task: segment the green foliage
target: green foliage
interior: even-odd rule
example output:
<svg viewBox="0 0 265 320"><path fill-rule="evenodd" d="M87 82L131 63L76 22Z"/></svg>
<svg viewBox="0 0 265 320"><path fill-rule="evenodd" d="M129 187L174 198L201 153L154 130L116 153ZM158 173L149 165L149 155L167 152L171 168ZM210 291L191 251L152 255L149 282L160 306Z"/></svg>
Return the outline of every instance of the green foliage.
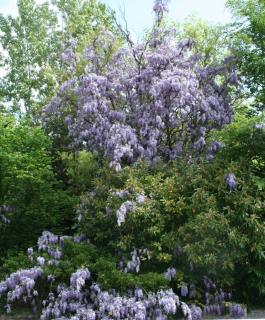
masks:
<svg viewBox="0 0 265 320"><path fill-rule="evenodd" d="M9 205L13 211L7 215L11 222L8 226L0 224L0 279L20 268L33 267L25 252L26 248L35 244L38 236L46 229L61 235L76 232L86 235L89 241L79 244L73 242L70 237L65 243L62 259L58 266L45 266L45 276L53 272L57 280L51 285L55 288L60 281L67 283L71 274L81 267L87 267L92 273L92 281L96 281L106 290L114 288L122 292L139 286L147 292L170 286L178 292L183 283L193 283L202 288L202 279L206 274L224 288L233 287L235 295L241 301L253 304L263 303L265 295L265 194L265 130L256 126L257 122L262 124L263 116L247 118L243 115L237 115L234 122L223 130L213 134L212 139L223 142L225 146L211 163L201 159L196 163L179 160L166 165L161 162L151 165L143 162L123 169L119 174L111 170L101 156L85 152L69 153L67 147L69 143L65 126L61 119L47 124L47 131L53 134L53 140L47 137L41 128L2 114L0 118L0 205ZM37 5L34 0L18 0L19 16L14 18L0 16L0 36L2 48L1 65L9 68L0 81L0 109L10 107L13 112L33 114L42 108L57 89L59 84L68 79L69 74L64 65L57 62L63 48L73 37L78 40L77 52L81 53L88 42L95 40L102 26L115 32L118 41L110 45L109 52L102 52L101 46L96 47L100 56L104 55L102 67L121 40L114 25L113 14L102 4L95 0L53 0L56 11L47 4ZM264 55L264 2L260 0L227 0L237 20L233 27L233 53L237 55L240 71L251 96L255 98L259 107L263 106L265 100ZM214 64L230 55L230 41L227 36L227 27L210 25L199 19L191 16L179 30L179 38L193 38L196 43L194 50L203 55L205 65ZM148 248L152 259L141 256L140 274L124 272L116 267L121 260L130 261L133 248L141 249ZM116 212L125 200L134 201L138 193L146 196L146 201L127 215L126 222L118 226ZM224 179L228 173L234 173L237 179L236 191L230 191ZM175 267L178 273L170 284L163 274L168 267ZM82 214L81 223L73 225L77 199L80 195L78 212ZM123 199L115 196L114 191L126 190L130 193ZM45 295L50 289L43 281L41 294ZM84 66L81 58L76 69L77 75ZM68 107L75 112L74 101L70 101Z"/></svg>
<svg viewBox="0 0 265 320"><path fill-rule="evenodd" d="M145 163L140 163L134 166L125 168L118 174L103 166L98 172L98 177L93 176L93 161L89 154L81 156L77 163L88 160L87 173L83 168L81 181L89 180L86 191L81 198L80 210L83 216L83 220L78 227L79 231L87 236L95 247L102 251L108 250L111 255L108 259L107 269L112 270L111 263L117 262L122 258L126 261L131 260L130 252L135 248L141 249L148 248L151 253L151 261L143 259L140 272L161 275L169 267L175 267L178 272L176 280L172 284L177 290L182 282L200 284L204 275L214 279L225 288L232 286L238 299L253 304L251 292L255 289L258 293L259 299L255 297L257 304L264 296L264 284L265 274L260 267L264 264L265 241L264 237L265 231L264 217L265 201L263 189L264 178L265 136L263 129L257 129L255 125L260 122L261 118L247 118L239 115L234 122L224 130L216 133L214 137L226 144L213 162L207 162L202 159L199 163L188 164L180 160L166 165L162 163L151 166ZM146 195L146 201L126 216L126 222L118 226L116 212L125 200L134 201L138 193ZM226 175L233 172L237 179L237 191L230 191L225 182ZM130 194L122 200L112 193L119 190L127 190ZM80 176L79 169L71 165L71 176ZM121 288L125 287L116 280L111 283ZM109 283L102 272L102 283ZM117 279L124 276L118 271ZM131 278L127 278L128 284Z"/></svg>
<svg viewBox="0 0 265 320"><path fill-rule="evenodd" d="M64 152L61 155L61 159L66 169L66 174L68 178L69 189L75 194L79 195L84 192L92 189L94 181L98 174L101 169L99 162L91 153L85 151L81 151L73 154Z"/></svg>
<svg viewBox="0 0 265 320"><path fill-rule="evenodd" d="M248 95L251 98L257 97L254 103L255 108L260 109L264 109L265 97L265 60L264 56L265 44L265 4L263 0L228 0L227 4L234 16L234 22L232 26L231 33L233 40L233 52L237 59L239 68L242 75L242 79L244 83L249 90Z"/></svg>
<svg viewBox="0 0 265 320"><path fill-rule="evenodd" d="M13 208L9 216L11 223L2 227L0 235L0 248L2 256L11 248L24 248L35 242L37 238L43 230L48 228L60 233L70 232L73 218L73 207L76 200L60 188L58 183L55 178L52 168L52 159L49 153L49 149L51 145L50 140L46 137L41 128L33 127L26 123L17 123L13 117L0 117L0 204L9 206Z"/></svg>
<svg viewBox="0 0 265 320"><path fill-rule="evenodd" d="M141 287L147 292L159 290L159 289L168 287L169 281L163 276L165 275L152 272L141 273L140 275L135 274L125 273L121 270L117 270L116 265L117 261L116 258L104 251L100 251L94 246L88 243L79 244L74 242L70 237L65 243L63 250L63 256L58 266L50 266L46 265L44 269L44 276L51 274L55 275L55 282L51 285L54 290L60 282L68 285L71 274L81 267L85 267L89 269L92 274L92 281L100 284L103 290L110 290L114 288L122 292L126 293L128 289L133 289L137 287ZM29 268L34 266L34 261L30 262L26 254L21 252L16 254L18 255L9 254L0 270L0 280L4 278L7 275L21 268ZM43 288L42 293L45 297L45 288ZM52 288L46 287L46 291ZM49 259L47 254L46 261ZM37 256L35 253L34 260Z"/></svg>
<svg viewBox="0 0 265 320"><path fill-rule="evenodd" d="M5 107L12 112L21 115L33 116L38 120L43 107L55 93L61 83L69 78L65 67L61 61L61 54L69 45L69 41L74 38L78 41L78 47L81 52L85 45L94 39L102 28L109 30L115 31L113 19L113 13L109 12L106 6L96 0L73 0L69 1L59 0L55 0L51 1L53 6L48 2L43 4L39 4L34 0L19 0L17 4L18 8L18 17L0 15L0 26L1 54L0 67L5 68L3 74L0 79L0 98L5 103Z"/></svg>
<svg viewBox="0 0 265 320"><path fill-rule="evenodd" d="M203 66L215 65L222 62L227 56L231 55L230 46L231 39L230 39L227 26L219 24L211 24L195 15L186 18L186 19L182 25L177 26L178 33L178 37L181 41L181 39L189 38L195 41L195 52L204 58L202 61Z"/></svg>
<svg viewBox="0 0 265 320"><path fill-rule="evenodd" d="M47 4L37 5L34 0L18 0L18 17L13 18L12 16L4 17L1 13L0 18L1 42L3 57L2 66L7 70L1 80L0 85L0 95L8 105L13 112L20 113L24 112L28 113L32 112L34 104L38 103L42 96L48 95L49 84L45 76L43 67L49 62L51 53L55 50L59 43L54 43L52 32L55 32L56 24L57 23L55 13L50 10Z"/></svg>

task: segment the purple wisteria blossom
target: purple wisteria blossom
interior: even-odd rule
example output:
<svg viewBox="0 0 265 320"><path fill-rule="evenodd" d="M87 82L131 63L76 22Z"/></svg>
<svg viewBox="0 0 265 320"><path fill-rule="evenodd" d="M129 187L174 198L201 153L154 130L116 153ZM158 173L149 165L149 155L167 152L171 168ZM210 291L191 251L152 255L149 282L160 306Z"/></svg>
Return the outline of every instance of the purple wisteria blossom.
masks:
<svg viewBox="0 0 265 320"><path fill-rule="evenodd" d="M230 314L231 316L235 318L242 318L246 316L246 309L241 306L242 305L236 304L232 304L229 306Z"/></svg>
<svg viewBox="0 0 265 320"><path fill-rule="evenodd" d="M168 268L166 272L164 274L166 278L170 281L176 276L176 272L175 268Z"/></svg>
<svg viewBox="0 0 265 320"><path fill-rule="evenodd" d="M129 213L133 211L134 207L134 203L131 201L127 201L123 203L122 203L120 207L116 212L118 226L122 226L120 225L125 222L126 217L128 214Z"/></svg>
<svg viewBox="0 0 265 320"><path fill-rule="evenodd" d="M0 283L0 298L6 297L6 311L10 313L12 305L16 302L23 302L31 305L36 312L39 306L41 314L40 320L58 319L71 320L85 319L96 320L102 319L109 320L113 319L120 320L124 319L155 320L165 320L169 319L176 314L179 309L186 320L200 320L202 315L202 310L197 306L193 304L190 307L184 303L179 301L178 297L171 289L154 292L146 292L141 288L137 287L122 295L114 289L109 291L102 291L99 284L92 282L91 272L86 268L81 268L72 274L69 280L69 287L65 284L59 284L57 288L50 291L46 299L42 300L36 288L38 288L37 282L40 280L45 280L52 285L56 279L55 275L51 273L44 277L47 265L44 261L44 257L39 256L36 262L43 265L43 268L37 266L27 270L20 270L12 274ZM230 295L221 290L217 290L215 284L205 276L204 281L206 288L206 303L204 310L204 315L220 315L225 312L225 299L231 297ZM138 272L140 267L141 257L150 259L150 251L146 249L134 249L131 253L133 259L127 263L128 272ZM57 245L62 242L61 237L45 231L38 241L39 248L48 252L49 246L53 245ZM240 305L231 303L229 308L231 316L239 318L245 316L246 310ZM167 273L172 280L176 272L174 268L168 268ZM187 285L183 285L181 291L182 296L187 296L188 290ZM28 255L32 258L34 253L32 248L28 248ZM190 285L190 291L196 290L194 285ZM51 242L52 244L47 243L47 235Z"/></svg>
<svg viewBox="0 0 265 320"><path fill-rule="evenodd" d="M129 294L121 296L113 291L112 293L101 290L98 284L94 283L88 288L85 289L85 280L90 279L90 272L86 269L80 269L71 276L70 287L59 286L56 294L50 293L47 300L43 302L44 306L41 317L42 320L53 319L115 319L120 320L125 319L152 320L163 319L167 320L168 316L176 314L177 309L180 305L178 297L171 289L154 293L144 294L142 289L138 288ZM186 316L191 314L189 307L185 305L185 318L192 320Z"/></svg>
<svg viewBox="0 0 265 320"><path fill-rule="evenodd" d="M188 289L187 285L183 285L181 288L181 295L182 297L186 297L188 294Z"/></svg>
<svg viewBox="0 0 265 320"><path fill-rule="evenodd" d="M201 308L198 307L194 305L190 305L192 306L190 307L192 320L201 320L202 318L202 312Z"/></svg>
<svg viewBox="0 0 265 320"><path fill-rule="evenodd" d="M146 198L146 196L142 194L138 193L137 192L135 199L135 201L128 200L122 203L116 212L116 214L118 226L121 226L121 224L125 223L126 218L129 213L132 212L145 202ZM127 198L125 197L129 196L133 194L127 190L123 190L119 191L116 191L112 193L113 195L122 199Z"/></svg>
<svg viewBox="0 0 265 320"><path fill-rule="evenodd" d="M235 191L236 189L237 184L236 177L233 173L229 173L226 177L226 183L230 191Z"/></svg>
<svg viewBox="0 0 265 320"><path fill-rule="evenodd" d="M85 281L89 279L90 279L90 271L89 273L88 269L80 269L76 271L78 272L72 274L70 281L72 287L76 289L76 291L80 292L82 288L85 284Z"/></svg>
<svg viewBox="0 0 265 320"><path fill-rule="evenodd" d="M35 290L36 280L41 277L43 273L43 269L39 267L35 267L27 270L18 270L17 272L13 273L8 277L4 281L0 282L0 299L3 295L7 295L6 306L7 311L11 311L11 304L17 301L21 301L25 303L34 303L36 299L34 298L38 296L38 292Z"/></svg>

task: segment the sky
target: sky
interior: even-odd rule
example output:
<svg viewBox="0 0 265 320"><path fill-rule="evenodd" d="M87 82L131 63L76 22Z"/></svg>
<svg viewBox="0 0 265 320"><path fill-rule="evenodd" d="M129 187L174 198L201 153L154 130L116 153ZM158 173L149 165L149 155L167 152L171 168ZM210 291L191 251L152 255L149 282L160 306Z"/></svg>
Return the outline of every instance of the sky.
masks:
<svg viewBox="0 0 265 320"><path fill-rule="evenodd" d="M214 23L226 23L231 21L231 16L225 6L226 0L171 0L169 6L169 16L176 21L181 22L188 16L195 14L208 21ZM129 30L135 34L140 35L143 29L149 26L151 26L153 17L152 12L154 0L103 0L108 6L116 10L117 14L118 14L124 11L126 19L128 23Z"/></svg>
<svg viewBox="0 0 265 320"><path fill-rule="evenodd" d="M181 22L188 16L195 13L200 17L214 23L225 23L230 21L231 17L228 11L225 7L225 0L171 0L169 8L170 8L169 15L171 19ZM119 18L121 17L120 13L124 11L130 32L135 36L139 37L144 28L151 27L153 16L152 14L153 0L101 0L117 12ZM0 13L15 15L17 11L16 8L16 0L0 0ZM45 1L43 0L37 0L40 3Z"/></svg>

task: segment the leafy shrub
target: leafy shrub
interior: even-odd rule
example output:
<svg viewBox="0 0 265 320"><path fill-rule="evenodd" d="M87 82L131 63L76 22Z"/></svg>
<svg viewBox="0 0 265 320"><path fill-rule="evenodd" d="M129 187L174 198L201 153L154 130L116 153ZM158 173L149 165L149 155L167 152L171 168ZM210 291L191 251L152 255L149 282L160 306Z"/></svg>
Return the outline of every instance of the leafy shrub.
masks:
<svg viewBox="0 0 265 320"><path fill-rule="evenodd" d="M202 287L202 278L206 275L216 280L219 285L225 288L233 287L239 300L251 303L259 303L256 297L254 302L251 297L252 290L257 290L261 301L264 294L264 279L265 275L263 271L265 241L263 236L265 231L264 216L264 196L260 184L263 178L264 140L264 132L255 125L258 120L240 117L235 122L216 135L225 145L214 161L203 161L188 164L184 161L173 162L166 165L161 162L153 166L143 163L124 168L120 173L114 173L106 167L102 169L98 178L93 179L91 186L82 196L77 214L81 222L78 227L79 232L87 236L94 245L102 250L108 249L119 260L129 261L131 251L135 248L142 249L147 248L151 253L152 258L142 262L141 269L145 272L157 272L161 274L169 267L174 267L177 271L177 287L183 282L194 283ZM134 203L138 193L144 195L146 201L127 213L125 223L117 224L117 212L124 202ZM236 178L236 190L230 190L225 177L232 172ZM118 192L123 192L124 197L117 196Z"/></svg>
<svg viewBox="0 0 265 320"><path fill-rule="evenodd" d="M60 185L56 178L52 168L52 158L49 153L49 149L51 144L49 139L39 127L33 127L29 124L25 123L17 123L13 117L0 117L0 205L11 208L8 214L9 224L0 226L1 230L0 235L0 248L2 257L10 248L26 248L36 241L39 235L44 229L48 228L59 233L70 232L72 221L75 198L60 188Z"/></svg>

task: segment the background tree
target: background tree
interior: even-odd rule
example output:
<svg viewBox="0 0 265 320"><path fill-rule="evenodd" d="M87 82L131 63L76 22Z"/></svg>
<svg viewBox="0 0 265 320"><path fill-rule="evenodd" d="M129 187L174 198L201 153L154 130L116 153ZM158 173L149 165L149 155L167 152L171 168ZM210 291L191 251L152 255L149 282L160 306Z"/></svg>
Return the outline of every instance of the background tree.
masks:
<svg viewBox="0 0 265 320"><path fill-rule="evenodd" d="M242 80L245 86L247 97L252 98L251 102L257 110L263 110L265 102L265 4L263 0L228 0L227 4L234 16L234 23L232 24L231 35L233 38L233 52L237 58L238 66L242 76Z"/></svg>
<svg viewBox="0 0 265 320"><path fill-rule="evenodd" d="M50 55L56 48L56 44L53 40L53 33L55 31L57 20L55 14L49 9L48 4L37 5L34 0L20 0L18 3L18 16L14 17L8 16L7 18L2 15L0 17L1 43L2 48L4 73L1 79L1 95L10 108L13 112L30 114L36 106L42 99L42 97L48 94L49 86L44 71L45 65L49 64Z"/></svg>
<svg viewBox="0 0 265 320"><path fill-rule="evenodd" d="M231 39L228 31L228 26L221 24L212 24L202 19L196 15L193 15L187 18L186 18L183 24L177 24L176 27L179 40L187 38L192 39L195 43L194 47L194 51L201 56L202 56L201 63L204 66L215 65L222 62L227 57L231 56Z"/></svg>
<svg viewBox="0 0 265 320"><path fill-rule="evenodd" d="M51 142L40 127L33 127L26 122L19 123L10 115L8 116L0 116L0 218L3 213L10 223L6 223L2 228L0 234L0 250L2 258L6 255L7 251L24 248L35 242L40 233L47 228L51 228L60 233L70 232L73 221L73 209L75 198L62 189L61 183L57 180L52 168L52 158L50 153L51 147ZM10 208L7 213L1 209Z"/></svg>
<svg viewBox="0 0 265 320"><path fill-rule="evenodd" d="M113 22L113 16L106 6L95 0L79 1L81 0L63 1L52 1L53 7L50 3L38 4L33 0L18 0L18 17L7 16L9 17L0 16L1 44L1 52L3 73L0 80L0 95L5 103L13 113L30 115L39 111L47 102L56 90L59 84L67 78L67 73L64 72L65 67L61 60L61 55L67 48L71 39L75 39L81 48L102 27L114 31Z"/></svg>

